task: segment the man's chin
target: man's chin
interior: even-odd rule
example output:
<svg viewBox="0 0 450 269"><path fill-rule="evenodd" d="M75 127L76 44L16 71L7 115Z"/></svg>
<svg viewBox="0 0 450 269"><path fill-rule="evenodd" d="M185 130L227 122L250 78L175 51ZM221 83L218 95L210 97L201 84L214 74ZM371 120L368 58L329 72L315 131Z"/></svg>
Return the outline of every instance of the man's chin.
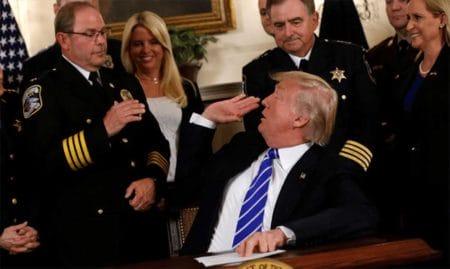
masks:
<svg viewBox="0 0 450 269"><path fill-rule="evenodd" d="M263 118L259 124L258 123L257 130L261 133L264 128Z"/></svg>

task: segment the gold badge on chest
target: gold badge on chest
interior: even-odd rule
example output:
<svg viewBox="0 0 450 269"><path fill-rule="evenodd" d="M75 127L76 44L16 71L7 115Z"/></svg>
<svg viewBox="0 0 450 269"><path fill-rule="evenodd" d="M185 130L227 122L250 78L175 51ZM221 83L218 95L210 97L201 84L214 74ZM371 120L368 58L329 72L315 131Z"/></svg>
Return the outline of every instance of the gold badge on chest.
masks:
<svg viewBox="0 0 450 269"><path fill-rule="evenodd" d="M120 95L123 101L132 100L134 99L130 91L126 89L121 89L120 91Z"/></svg>
<svg viewBox="0 0 450 269"><path fill-rule="evenodd" d="M347 79L345 75L345 70L342 70L336 67L335 70L330 71L330 72L332 75L331 81L332 80L338 80L338 81L340 84L342 79Z"/></svg>

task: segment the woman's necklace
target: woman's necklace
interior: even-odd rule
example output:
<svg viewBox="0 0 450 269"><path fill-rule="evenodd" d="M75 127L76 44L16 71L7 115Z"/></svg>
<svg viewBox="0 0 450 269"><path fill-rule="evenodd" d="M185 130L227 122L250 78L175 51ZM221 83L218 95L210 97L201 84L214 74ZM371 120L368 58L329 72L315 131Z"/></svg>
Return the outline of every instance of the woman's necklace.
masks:
<svg viewBox="0 0 450 269"><path fill-rule="evenodd" d="M422 68L423 60L422 60L419 65L419 70L420 74L425 76L430 72L431 68L427 70L423 70Z"/></svg>
<svg viewBox="0 0 450 269"><path fill-rule="evenodd" d="M138 74L136 71L135 75L136 75L138 79L147 81L151 81L153 84L158 85L159 85L160 82L158 77L148 77L143 74Z"/></svg>

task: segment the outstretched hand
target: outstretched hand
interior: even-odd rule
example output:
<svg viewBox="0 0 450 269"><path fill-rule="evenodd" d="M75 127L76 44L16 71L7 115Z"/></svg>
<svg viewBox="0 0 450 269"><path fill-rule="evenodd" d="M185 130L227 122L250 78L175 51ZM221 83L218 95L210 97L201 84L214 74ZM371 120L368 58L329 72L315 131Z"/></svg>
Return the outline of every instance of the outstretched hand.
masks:
<svg viewBox="0 0 450 269"><path fill-rule="evenodd" d="M242 117L249 112L259 107L259 103L260 99L256 97L251 96L247 96L243 94L237 96L230 99L225 100L216 102L208 105L202 114L202 116L216 123L226 123L238 121L242 121Z"/></svg>

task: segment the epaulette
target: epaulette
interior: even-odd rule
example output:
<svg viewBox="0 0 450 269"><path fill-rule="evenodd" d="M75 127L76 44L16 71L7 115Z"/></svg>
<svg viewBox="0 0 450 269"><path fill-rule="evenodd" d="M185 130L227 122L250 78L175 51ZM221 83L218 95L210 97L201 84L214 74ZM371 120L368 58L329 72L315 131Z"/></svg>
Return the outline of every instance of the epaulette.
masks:
<svg viewBox="0 0 450 269"><path fill-rule="evenodd" d="M391 47L394 43L394 36L391 36L389 39L388 44L387 42L387 47Z"/></svg>
<svg viewBox="0 0 450 269"><path fill-rule="evenodd" d="M333 42L338 44L347 45L359 48L363 50L365 50L365 48L359 45L352 42L341 40L334 40L324 39L325 42L331 42L329 43Z"/></svg>
<svg viewBox="0 0 450 269"><path fill-rule="evenodd" d="M255 58L254 60L260 59L264 57L265 57L271 53L274 49L271 49L267 50L263 53Z"/></svg>
<svg viewBox="0 0 450 269"><path fill-rule="evenodd" d="M332 40L328 39L324 39L325 42L333 42L342 44L351 45L355 45L354 43L347 41L334 39Z"/></svg>

